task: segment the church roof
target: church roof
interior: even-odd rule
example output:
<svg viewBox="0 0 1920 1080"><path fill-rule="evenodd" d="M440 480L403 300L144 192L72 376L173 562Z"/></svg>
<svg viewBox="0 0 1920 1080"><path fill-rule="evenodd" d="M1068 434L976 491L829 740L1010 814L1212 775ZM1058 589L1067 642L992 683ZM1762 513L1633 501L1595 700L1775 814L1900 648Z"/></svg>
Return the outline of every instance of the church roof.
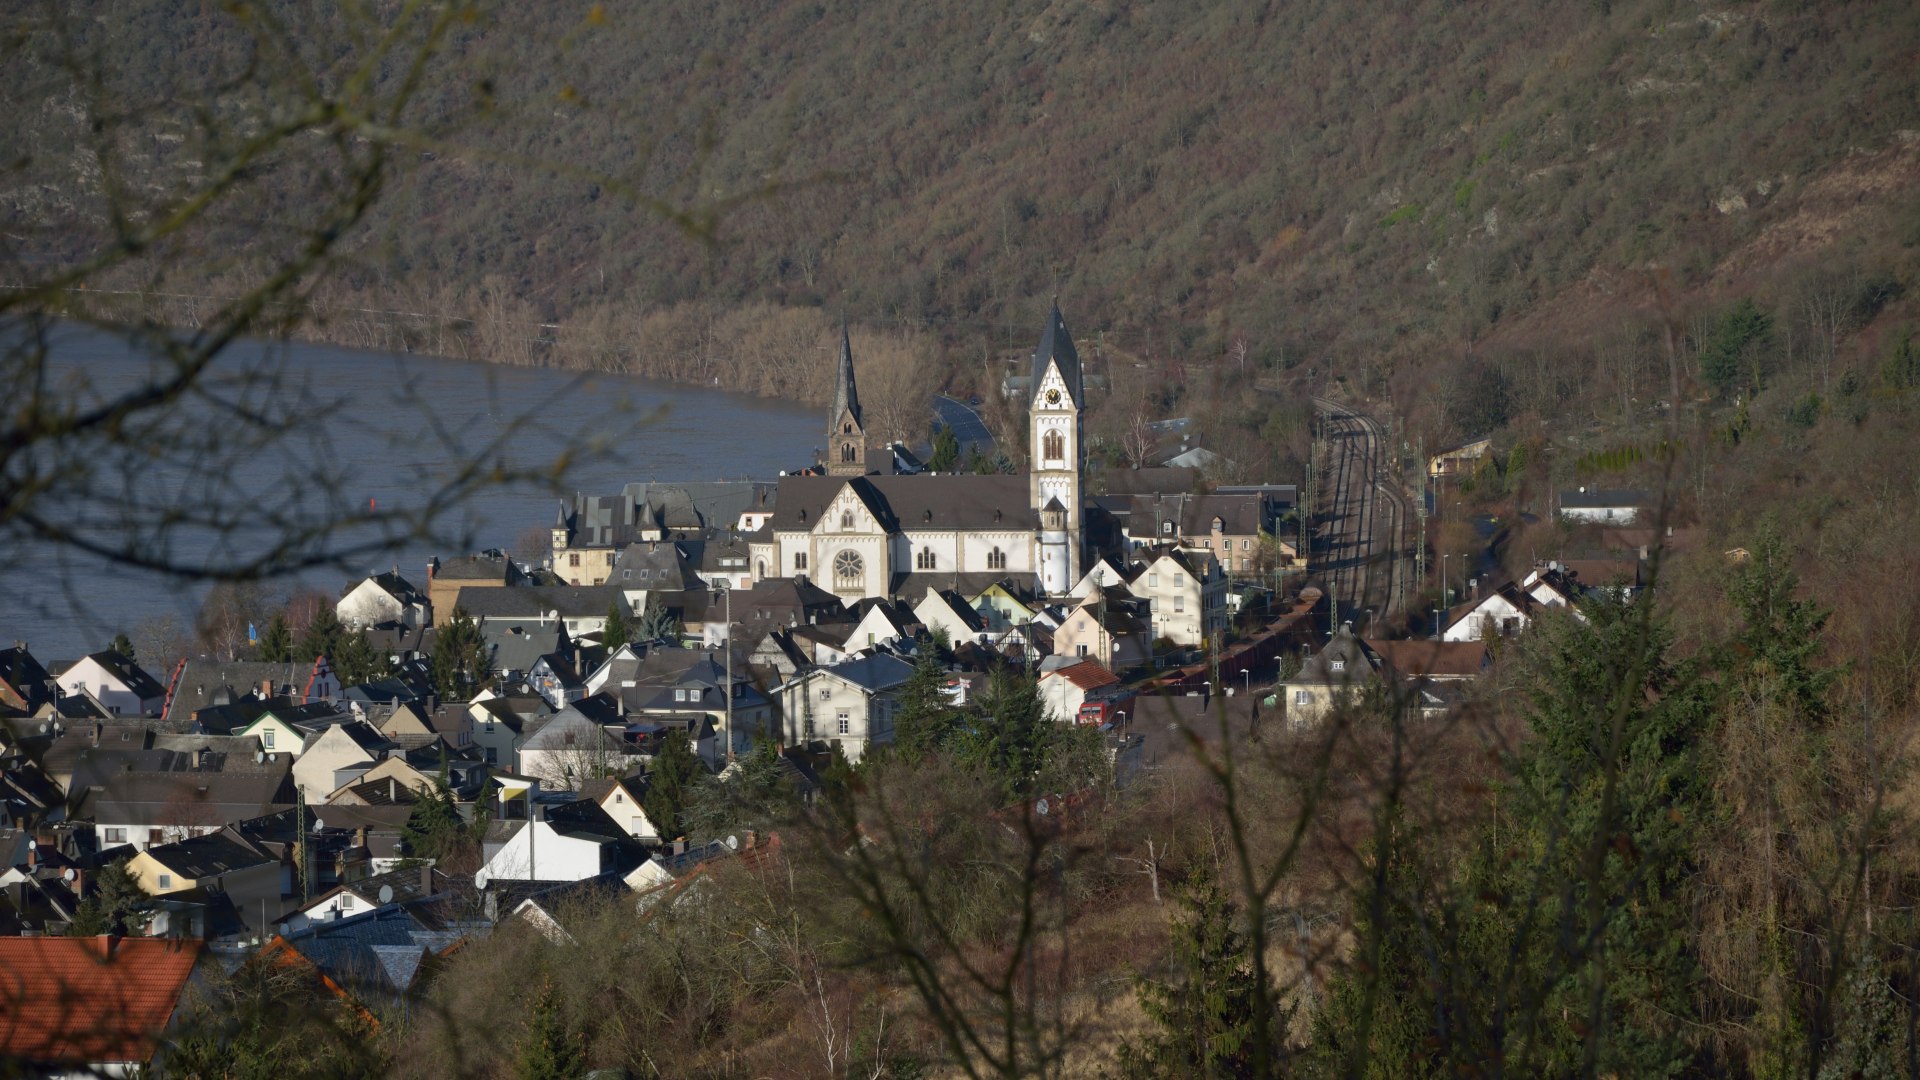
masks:
<svg viewBox="0 0 1920 1080"><path fill-rule="evenodd" d="M850 412L857 428L864 428L858 397L848 331L843 322L842 339L836 383L835 396L828 421L828 431L836 431L842 415Z"/></svg>
<svg viewBox="0 0 1920 1080"><path fill-rule="evenodd" d="M1008 474L976 475L942 475L838 477L792 476L781 478L771 527L776 531L811 531L843 486L851 484L888 532L961 529L1031 532L1037 528L1037 515L1029 504L1028 477Z"/></svg>
<svg viewBox="0 0 1920 1080"><path fill-rule="evenodd" d="M1082 366L1072 339L1056 302L1050 311L1046 325L1035 351L1029 402L1032 394L1037 394L1050 363L1058 365L1068 396L1077 408L1085 405Z"/></svg>

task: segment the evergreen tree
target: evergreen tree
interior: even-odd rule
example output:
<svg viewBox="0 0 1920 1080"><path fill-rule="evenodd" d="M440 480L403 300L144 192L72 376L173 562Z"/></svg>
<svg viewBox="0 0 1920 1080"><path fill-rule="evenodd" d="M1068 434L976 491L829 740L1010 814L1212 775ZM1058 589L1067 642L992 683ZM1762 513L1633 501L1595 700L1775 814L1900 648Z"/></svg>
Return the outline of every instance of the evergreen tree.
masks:
<svg viewBox="0 0 1920 1080"><path fill-rule="evenodd" d="M1119 1059L1122 1075L1131 1078L1255 1077L1260 1061L1257 1032L1261 997L1246 938L1236 926L1236 910L1205 859L1176 895L1183 917L1175 928L1171 959L1178 972L1174 981L1162 983L1136 975L1134 982L1141 1008L1154 1028L1143 1038L1123 1044ZM1284 1031L1284 1021L1276 1016L1268 1031ZM1268 1063L1275 1061L1277 1048L1269 1048Z"/></svg>
<svg viewBox="0 0 1920 1080"><path fill-rule="evenodd" d="M982 714L970 731L959 734L953 742L963 763L982 768L998 780L1008 801L1025 798L1031 792L1046 757L1054 725L1048 718L1034 678L999 667L992 671L981 707Z"/></svg>
<svg viewBox="0 0 1920 1080"><path fill-rule="evenodd" d="M293 658L293 643L291 631L284 613L276 611L271 618L256 647L256 654L261 661L276 663L290 662Z"/></svg>
<svg viewBox="0 0 1920 1080"><path fill-rule="evenodd" d="M682 636L682 624L656 596L650 594L643 610L630 631L630 640L639 642L676 641Z"/></svg>
<svg viewBox="0 0 1920 1080"><path fill-rule="evenodd" d="M483 639L476 624L463 608L456 607L448 622L437 630L431 656L431 667L436 690L443 701L469 701L491 674Z"/></svg>
<svg viewBox="0 0 1920 1080"><path fill-rule="evenodd" d="M347 632L332 608L323 604L318 609L294 650L293 659L305 662L309 662L323 656L331 659L337 654L341 641Z"/></svg>
<svg viewBox="0 0 1920 1080"><path fill-rule="evenodd" d="M917 760L939 751L960 727L960 713L950 704L943 691L947 671L935 648L927 647L921 649L916 659L913 673L903 687L895 711L895 740L888 753L897 754L908 760Z"/></svg>
<svg viewBox="0 0 1920 1080"><path fill-rule="evenodd" d="M685 828L692 835L710 837L748 829L768 829L786 819L797 807L797 795L777 746L770 740L760 738L749 752L739 757L735 767L724 781L697 782L684 815Z"/></svg>
<svg viewBox="0 0 1920 1080"><path fill-rule="evenodd" d="M619 598L610 601L605 628L602 635L602 642L609 653L628 643L631 638L627 620L621 609L622 605Z"/></svg>
<svg viewBox="0 0 1920 1080"><path fill-rule="evenodd" d="M949 426L941 425L934 430L931 453L926 464L929 470L937 472L952 472L959 460L960 449L957 437Z"/></svg>
<svg viewBox="0 0 1920 1080"><path fill-rule="evenodd" d="M343 686L360 685L390 673L391 666L388 656L373 647L367 632L343 628L338 636L335 652L329 658L333 669Z"/></svg>
<svg viewBox="0 0 1920 1080"><path fill-rule="evenodd" d="M109 646L110 650L124 656L129 662L137 664L138 662L134 646L127 634L122 632L116 634Z"/></svg>
<svg viewBox="0 0 1920 1080"><path fill-rule="evenodd" d="M403 840L408 854L417 858L438 860L448 855L465 834L464 824L459 814L455 798L448 784L443 760L441 772L431 790L423 793L413 805L403 829Z"/></svg>
<svg viewBox="0 0 1920 1080"><path fill-rule="evenodd" d="M1702 377L1723 396L1739 386L1758 390L1759 381L1757 367L1754 362L1755 353L1771 339L1773 318L1750 298L1743 298L1715 324L1701 350L1699 360Z"/></svg>
<svg viewBox="0 0 1920 1080"><path fill-rule="evenodd" d="M685 733L676 731L668 735L649 766L644 808L648 818L665 840L686 835L688 830L687 813L697 794L700 778L711 776L693 750L691 742Z"/></svg>
<svg viewBox="0 0 1920 1080"><path fill-rule="evenodd" d="M145 921L143 917L151 908L151 900L126 870L130 858L121 858L103 868L94 878L92 894L82 901L68 930L72 936L95 936L103 934L128 934L138 929Z"/></svg>
<svg viewBox="0 0 1920 1080"><path fill-rule="evenodd" d="M534 1002L520 1049L517 1074L520 1080L578 1080L585 1071L586 1063L580 1040L570 1029L561 1013L550 979L544 982Z"/></svg>

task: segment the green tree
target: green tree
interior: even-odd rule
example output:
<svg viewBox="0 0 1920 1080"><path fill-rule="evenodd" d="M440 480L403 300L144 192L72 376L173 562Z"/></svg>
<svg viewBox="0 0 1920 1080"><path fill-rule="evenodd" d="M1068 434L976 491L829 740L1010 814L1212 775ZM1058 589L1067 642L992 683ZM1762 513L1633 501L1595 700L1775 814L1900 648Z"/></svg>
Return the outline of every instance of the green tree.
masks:
<svg viewBox="0 0 1920 1080"><path fill-rule="evenodd" d="M1257 1016L1261 1000L1245 937L1236 926L1237 912L1208 860L1203 859L1176 895L1182 916L1174 928L1171 956L1176 978L1165 983L1136 975L1133 981L1141 1007L1153 1029L1122 1046L1119 1058L1122 1076L1133 1078L1180 1078L1253 1077L1256 1071ZM1277 1022L1268 1030L1284 1030L1284 1022Z"/></svg>
<svg viewBox="0 0 1920 1080"><path fill-rule="evenodd" d="M520 1047L517 1075L520 1080L579 1080L586 1067L581 1040L564 1018L551 981L545 980L535 998Z"/></svg>
<svg viewBox="0 0 1920 1080"><path fill-rule="evenodd" d="M952 472L960 460L960 449L957 437L950 428L944 425L937 425L933 435L931 452L926 464L929 470L937 472Z"/></svg>
<svg viewBox="0 0 1920 1080"><path fill-rule="evenodd" d="M690 835L710 837L748 829L768 829L787 819L798 808L797 793L775 742L760 738L749 752L739 757L725 779L696 783L683 818Z"/></svg>
<svg viewBox="0 0 1920 1080"><path fill-rule="evenodd" d="M630 631L630 640L639 642L676 641L682 636L683 627L680 621L656 594L649 593L646 605Z"/></svg>
<svg viewBox="0 0 1920 1080"><path fill-rule="evenodd" d="M277 612L272 615L256 646L256 653L260 661L276 663L290 662L293 658L293 644L291 631L284 613Z"/></svg>
<svg viewBox="0 0 1920 1080"><path fill-rule="evenodd" d="M337 637L335 651L330 658L334 672L345 686L358 685L391 673L391 666L388 656L373 646L367 631L343 627Z"/></svg>
<svg viewBox="0 0 1920 1080"><path fill-rule="evenodd" d="M1048 717L1034 677L1010 672L1005 666L997 668L989 675L987 690L981 701L980 714L969 730L959 733L952 743L961 762L983 769L998 781L1005 798L1011 802L1032 793L1047 754L1049 740L1055 725Z"/></svg>
<svg viewBox="0 0 1920 1080"><path fill-rule="evenodd" d="M1715 324L1701 350L1699 360L1702 377L1720 394L1725 395L1739 388L1758 389L1760 382L1759 356L1772 334L1772 315L1758 306L1752 298L1743 298Z"/></svg>
<svg viewBox="0 0 1920 1080"><path fill-rule="evenodd" d="M102 868L94 878L92 894L80 904L68 933L77 936L96 936L102 934L129 934L145 923L144 915L151 910L151 900L127 871L129 858L123 857Z"/></svg>
<svg viewBox="0 0 1920 1080"><path fill-rule="evenodd" d="M330 605L321 604L294 649L293 659L304 662L311 661L323 656L331 660L336 656L347 631Z"/></svg>
<svg viewBox="0 0 1920 1080"><path fill-rule="evenodd" d="M422 793L412 807L402 833L406 851L411 857L439 860L451 853L466 837L466 828L447 780L444 762L431 790Z"/></svg>
<svg viewBox="0 0 1920 1080"><path fill-rule="evenodd" d="M602 636L602 643L610 653L631 641L629 626L625 615L622 610L622 601L617 597L610 602L605 625Z"/></svg>
<svg viewBox="0 0 1920 1080"><path fill-rule="evenodd" d="M120 632L115 635L110 644L109 649L127 658L129 662L137 664L138 661L133 643L125 632Z"/></svg>
<svg viewBox="0 0 1920 1080"><path fill-rule="evenodd" d="M903 686L895 712L895 739L889 753L916 760L941 750L960 727L963 717L942 692L948 672L935 648L923 647L916 658L913 674Z"/></svg>
<svg viewBox="0 0 1920 1080"><path fill-rule="evenodd" d="M463 608L456 607L448 622L437 629L431 657L431 667L437 693L445 701L468 701L487 680L491 674L484 641L476 624Z"/></svg>
<svg viewBox="0 0 1920 1080"><path fill-rule="evenodd" d="M694 752L686 733L676 731L667 736L648 768L644 808L648 818L660 832L663 840L685 836L688 830L688 813L703 778L711 779L707 769Z"/></svg>

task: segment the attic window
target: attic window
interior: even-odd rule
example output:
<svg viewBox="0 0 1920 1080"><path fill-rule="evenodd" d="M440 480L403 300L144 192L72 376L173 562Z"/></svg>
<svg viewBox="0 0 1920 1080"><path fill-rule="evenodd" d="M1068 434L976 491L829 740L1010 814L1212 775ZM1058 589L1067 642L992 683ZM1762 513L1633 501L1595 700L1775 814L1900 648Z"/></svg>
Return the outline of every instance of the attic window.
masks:
<svg viewBox="0 0 1920 1080"><path fill-rule="evenodd" d="M1162 524L1162 531L1163 535L1172 535L1174 528L1174 523L1171 521L1164 521Z"/></svg>
<svg viewBox="0 0 1920 1080"><path fill-rule="evenodd" d="M851 530L854 525L853 513L849 510L842 512L841 519L841 528L844 530Z"/></svg>
<svg viewBox="0 0 1920 1080"><path fill-rule="evenodd" d="M1211 527L1211 531L1218 533L1224 531L1224 520L1217 516L1212 519Z"/></svg>
<svg viewBox="0 0 1920 1080"><path fill-rule="evenodd" d="M1341 659L1334 659L1330 661L1330 670L1334 673L1342 673L1345 669L1345 660Z"/></svg>

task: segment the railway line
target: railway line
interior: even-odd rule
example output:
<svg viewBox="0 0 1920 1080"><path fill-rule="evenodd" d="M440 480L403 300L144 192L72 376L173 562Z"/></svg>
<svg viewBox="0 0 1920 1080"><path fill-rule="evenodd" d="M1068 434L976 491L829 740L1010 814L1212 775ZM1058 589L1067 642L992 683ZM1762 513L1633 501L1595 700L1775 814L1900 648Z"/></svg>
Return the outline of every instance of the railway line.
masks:
<svg viewBox="0 0 1920 1080"><path fill-rule="evenodd" d="M1411 507L1393 466L1394 458L1381 425L1374 418L1329 398L1313 399L1322 417L1319 470L1325 480L1320 490L1308 552L1309 574L1327 590L1333 605L1334 625L1351 621L1357 629L1402 611L1411 581L1406 562L1409 551L1408 521Z"/></svg>

